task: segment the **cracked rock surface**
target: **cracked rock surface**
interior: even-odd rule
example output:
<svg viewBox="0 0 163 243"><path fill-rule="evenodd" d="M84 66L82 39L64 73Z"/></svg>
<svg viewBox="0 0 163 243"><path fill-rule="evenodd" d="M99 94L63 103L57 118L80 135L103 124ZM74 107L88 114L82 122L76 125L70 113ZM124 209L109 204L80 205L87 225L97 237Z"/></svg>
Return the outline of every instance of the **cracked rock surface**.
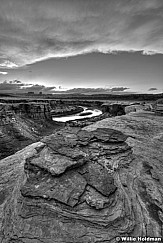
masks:
<svg viewBox="0 0 163 243"><path fill-rule="evenodd" d="M129 115L105 119L82 130L77 128L61 130L27 147L13 155L0 161L0 243L83 243L116 242L116 236L144 236L162 237L163 205L163 168L162 164L163 126L162 128L163 117L156 117L149 113L130 113Z"/></svg>

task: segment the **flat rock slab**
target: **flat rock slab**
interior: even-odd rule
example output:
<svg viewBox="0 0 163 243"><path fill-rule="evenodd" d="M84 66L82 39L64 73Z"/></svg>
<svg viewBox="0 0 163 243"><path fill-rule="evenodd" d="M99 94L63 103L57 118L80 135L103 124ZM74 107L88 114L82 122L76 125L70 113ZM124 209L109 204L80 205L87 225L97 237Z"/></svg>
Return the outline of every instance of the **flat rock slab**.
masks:
<svg viewBox="0 0 163 243"><path fill-rule="evenodd" d="M113 176L108 173L108 170L101 165L96 162L92 163L91 163L84 167L80 170L80 169L78 170L80 174L81 173L88 183L88 184L92 186L103 195L105 196L109 196L110 194L116 190L116 185L115 187Z"/></svg>
<svg viewBox="0 0 163 243"><path fill-rule="evenodd" d="M100 141L104 142L117 143L124 142L127 138L127 136L122 133L122 132L111 129L105 128L99 129L101 128L97 128L96 130L92 132L93 136L100 140Z"/></svg>
<svg viewBox="0 0 163 243"><path fill-rule="evenodd" d="M71 152L68 147L64 148L58 149L58 153L51 149L51 148L46 147L40 152L39 156L35 157L31 159L30 164L35 165L41 168L46 170L52 174L53 175L59 175L65 172L65 170L76 166L80 166L84 164L88 159L86 153L76 149Z"/></svg>
<svg viewBox="0 0 163 243"><path fill-rule="evenodd" d="M63 131L59 131L54 134L53 134L42 139L41 141L46 144L52 149L54 150L58 150L60 148L68 146L68 147L72 147L72 148L76 146L77 142L77 135L76 135L79 130L74 128L73 131L73 132L69 130L70 131L65 130Z"/></svg>
<svg viewBox="0 0 163 243"><path fill-rule="evenodd" d="M35 180L35 183L31 183L29 179L26 184L21 188L22 195L26 197L40 197L44 198L48 200L52 200L53 199L65 204L66 204L72 207L77 203L80 196L83 192L87 183L86 182L86 181L81 175L76 172L71 171L64 174L63 176L59 177L44 177L42 181L38 183Z"/></svg>

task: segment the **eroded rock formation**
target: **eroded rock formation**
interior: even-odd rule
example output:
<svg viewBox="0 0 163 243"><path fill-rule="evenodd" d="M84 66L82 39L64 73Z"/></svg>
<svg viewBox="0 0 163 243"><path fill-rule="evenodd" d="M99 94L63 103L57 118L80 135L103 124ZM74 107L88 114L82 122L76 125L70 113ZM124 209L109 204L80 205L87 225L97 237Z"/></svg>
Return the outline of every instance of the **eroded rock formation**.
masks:
<svg viewBox="0 0 163 243"><path fill-rule="evenodd" d="M133 215L133 220L128 220L134 223L131 231L126 229L126 233L130 236L148 236L163 237L162 227L163 219L162 214L163 216L163 168L162 164L163 148L163 128L162 126L163 118L156 116L151 112L142 112L129 114L124 116L107 119L97 122L97 123L86 128L88 131L92 131L98 127L99 128L107 127L121 131L128 136L126 141L128 145L132 147L134 159L126 166L122 166L116 176L116 181L119 184L120 194L124 199L128 208L129 216Z"/></svg>
<svg viewBox="0 0 163 243"><path fill-rule="evenodd" d="M52 117L50 113L50 109L49 104L45 103L15 103L11 104L7 103L2 103L0 106L0 159L10 155L23 148L31 143L38 141L43 134L48 133L49 127L51 131L57 126L52 120Z"/></svg>
<svg viewBox="0 0 163 243"><path fill-rule="evenodd" d="M0 227L0 239L2 243L68 243L72 242L79 243L116 242L116 236L149 236L162 237L163 205L163 176L162 160L163 148L163 138L162 117L157 118L149 113L134 113L126 116L105 119L82 130L77 128L61 130L45 138L40 142L31 145L11 156L0 161L0 212L1 216Z"/></svg>
<svg viewBox="0 0 163 243"><path fill-rule="evenodd" d="M0 103L0 159L10 155L28 145L33 142L35 142L39 140L41 136L49 133L49 130L53 131L57 128L63 125L55 123L52 119L52 115L61 115L62 110L62 115L67 114L75 113L79 112L83 110L81 107L65 105L66 104L60 104L60 102L44 100L36 100L32 102L28 100L11 100L6 103Z"/></svg>
<svg viewBox="0 0 163 243"><path fill-rule="evenodd" d="M2 125L11 120L8 118L14 118L14 115L25 116L36 120L41 119L47 119L52 120L52 117L50 111L50 105L47 103L40 103L30 102L32 103L28 103L6 104L0 104L0 125Z"/></svg>
<svg viewBox="0 0 163 243"><path fill-rule="evenodd" d="M153 106L153 108L156 114L159 115L163 115L163 99L158 99L160 100L157 100Z"/></svg>
<svg viewBox="0 0 163 243"><path fill-rule="evenodd" d="M112 115L115 116L119 116L127 114L125 113L125 109L126 105L114 103L111 104L104 104L101 106L103 111L103 112L107 112Z"/></svg>

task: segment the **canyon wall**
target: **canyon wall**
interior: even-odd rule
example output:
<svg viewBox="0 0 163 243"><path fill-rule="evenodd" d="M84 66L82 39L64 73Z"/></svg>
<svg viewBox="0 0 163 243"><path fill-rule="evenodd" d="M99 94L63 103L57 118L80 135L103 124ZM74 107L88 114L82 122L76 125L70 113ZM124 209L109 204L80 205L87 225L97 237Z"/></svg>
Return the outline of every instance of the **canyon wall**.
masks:
<svg viewBox="0 0 163 243"><path fill-rule="evenodd" d="M66 115L73 114L79 112L83 110L81 107L69 105L66 104L61 101L51 100L16 100L18 99L12 100L5 101L7 100L1 100L0 107L0 159L12 154L17 151L31 143L39 140L41 136L51 133L59 126L62 126L52 120L52 116Z"/></svg>
<svg viewBox="0 0 163 243"><path fill-rule="evenodd" d="M51 109L49 104L47 103L36 103L32 102L30 103L20 103L14 104L10 103L10 104L1 103L0 106L0 126L11 121L9 120L14 120L14 116L17 115L21 117L25 117L38 120L39 119L46 119L51 120L52 118L50 111Z"/></svg>
<svg viewBox="0 0 163 243"><path fill-rule="evenodd" d="M0 106L0 159L12 154L31 143L37 141L45 130L49 127L52 131L55 124L52 124L52 117L50 112L50 108L49 104L45 103L1 103Z"/></svg>

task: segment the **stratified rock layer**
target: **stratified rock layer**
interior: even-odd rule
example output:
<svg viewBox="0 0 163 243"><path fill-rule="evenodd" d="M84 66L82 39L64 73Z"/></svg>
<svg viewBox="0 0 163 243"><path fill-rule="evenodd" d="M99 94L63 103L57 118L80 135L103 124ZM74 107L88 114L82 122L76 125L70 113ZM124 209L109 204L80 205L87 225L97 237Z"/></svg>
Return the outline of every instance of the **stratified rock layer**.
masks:
<svg viewBox="0 0 163 243"><path fill-rule="evenodd" d="M163 237L162 227L163 219L163 166L163 118L158 116L151 112L138 112L123 116L107 119L100 121L95 124L85 128L88 131L92 131L98 128L118 129L128 136L126 143L132 148L134 159L131 157L131 163L127 163L128 157L124 158L123 165L119 166L114 175L114 179L118 188L119 194L123 199L126 217L124 218L128 218L131 225L132 221L132 229L127 228L127 227L122 220L119 231L123 235L136 236L136 237L140 236Z"/></svg>
<svg viewBox="0 0 163 243"><path fill-rule="evenodd" d="M162 117L157 117L150 113L134 113L126 116L106 119L82 130L77 128L58 131L50 136L46 137L40 142L31 145L11 156L0 161L0 209L1 221L0 242L5 243L73 243L83 243L116 242L116 236L149 236L162 237L163 205L163 177L162 154L163 136Z"/></svg>
<svg viewBox="0 0 163 243"><path fill-rule="evenodd" d="M53 129L54 125L50 112L49 104L37 103L20 103L14 104L10 103L2 103L0 106L0 160L16 152L26 146L34 142L38 141L44 131L48 130L47 127Z"/></svg>

